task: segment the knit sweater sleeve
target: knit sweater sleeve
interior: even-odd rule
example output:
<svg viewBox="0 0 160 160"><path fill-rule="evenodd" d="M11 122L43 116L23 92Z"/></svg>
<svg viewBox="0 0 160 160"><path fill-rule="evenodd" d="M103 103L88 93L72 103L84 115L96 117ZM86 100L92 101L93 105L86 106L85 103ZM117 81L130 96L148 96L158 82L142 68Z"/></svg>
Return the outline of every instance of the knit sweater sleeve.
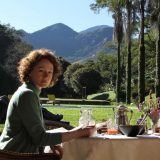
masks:
<svg viewBox="0 0 160 160"><path fill-rule="evenodd" d="M30 90L27 90L21 94L19 98L18 104L17 111L23 124L25 128L27 133L31 138L31 140L34 145L41 146L53 145L58 144L62 142L62 137L61 133L50 133L46 132L43 126L42 117L39 104L38 98L34 92Z"/></svg>

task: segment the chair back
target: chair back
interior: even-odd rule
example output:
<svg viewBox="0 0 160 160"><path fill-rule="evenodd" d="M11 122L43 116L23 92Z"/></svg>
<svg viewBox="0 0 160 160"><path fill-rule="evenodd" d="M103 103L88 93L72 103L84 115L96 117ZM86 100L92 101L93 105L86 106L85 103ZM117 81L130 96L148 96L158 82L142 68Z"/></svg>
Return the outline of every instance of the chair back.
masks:
<svg viewBox="0 0 160 160"><path fill-rule="evenodd" d="M52 153L41 153L43 154L35 153L21 153L8 151L2 150L0 150L0 160L60 160L61 158L59 156Z"/></svg>
<svg viewBox="0 0 160 160"><path fill-rule="evenodd" d="M47 96L49 101L53 101L54 103L55 99L55 95L53 94L48 94Z"/></svg>

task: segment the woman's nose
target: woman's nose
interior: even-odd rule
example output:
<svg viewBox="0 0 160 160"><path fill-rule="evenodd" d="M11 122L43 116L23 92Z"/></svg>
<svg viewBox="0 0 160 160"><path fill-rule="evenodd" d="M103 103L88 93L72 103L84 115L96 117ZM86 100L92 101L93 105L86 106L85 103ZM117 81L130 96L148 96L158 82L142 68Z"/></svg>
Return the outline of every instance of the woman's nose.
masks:
<svg viewBox="0 0 160 160"><path fill-rule="evenodd" d="M48 77L49 75L49 73L48 72L44 72L44 77Z"/></svg>

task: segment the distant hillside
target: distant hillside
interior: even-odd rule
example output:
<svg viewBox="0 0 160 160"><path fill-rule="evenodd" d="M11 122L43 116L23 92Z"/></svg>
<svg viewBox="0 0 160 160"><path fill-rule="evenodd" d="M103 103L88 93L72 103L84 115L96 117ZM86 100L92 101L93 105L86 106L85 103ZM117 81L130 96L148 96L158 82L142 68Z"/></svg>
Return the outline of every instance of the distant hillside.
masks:
<svg viewBox="0 0 160 160"><path fill-rule="evenodd" d="M24 31L23 32L25 36L24 35L24 40L31 44L35 49L40 48L47 48L56 51L57 55L61 56L70 61L74 61L87 58L95 55L97 51L101 50L105 50L109 52L110 52L110 49L105 48L104 45L106 42L111 40L112 36L113 28L106 25L104 25L92 27L78 33L69 27L61 23L57 23L57 24L52 25L40 30L30 34Z"/></svg>
<svg viewBox="0 0 160 160"><path fill-rule="evenodd" d="M99 25L101 26L96 26L92 27L80 32L81 33L93 32L97 30L100 30L111 26L103 25Z"/></svg>

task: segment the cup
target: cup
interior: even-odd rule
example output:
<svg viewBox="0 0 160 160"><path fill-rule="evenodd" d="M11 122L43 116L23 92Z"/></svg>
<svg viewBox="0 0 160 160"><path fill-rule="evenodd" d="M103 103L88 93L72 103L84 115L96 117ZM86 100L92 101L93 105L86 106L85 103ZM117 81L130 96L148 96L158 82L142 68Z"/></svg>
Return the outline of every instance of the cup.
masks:
<svg viewBox="0 0 160 160"><path fill-rule="evenodd" d="M116 122L111 119L110 118L107 122L107 133L110 135L114 135L118 134L118 127L116 123L114 123Z"/></svg>
<svg viewBox="0 0 160 160"><path fill-rule="evenodd" d="M80 110L81 114L81 115L79 119L79 126L85 127L90 126L95 126L96 124L95 120L92 118L92 110L90 109L82 109Z"/></svg>

